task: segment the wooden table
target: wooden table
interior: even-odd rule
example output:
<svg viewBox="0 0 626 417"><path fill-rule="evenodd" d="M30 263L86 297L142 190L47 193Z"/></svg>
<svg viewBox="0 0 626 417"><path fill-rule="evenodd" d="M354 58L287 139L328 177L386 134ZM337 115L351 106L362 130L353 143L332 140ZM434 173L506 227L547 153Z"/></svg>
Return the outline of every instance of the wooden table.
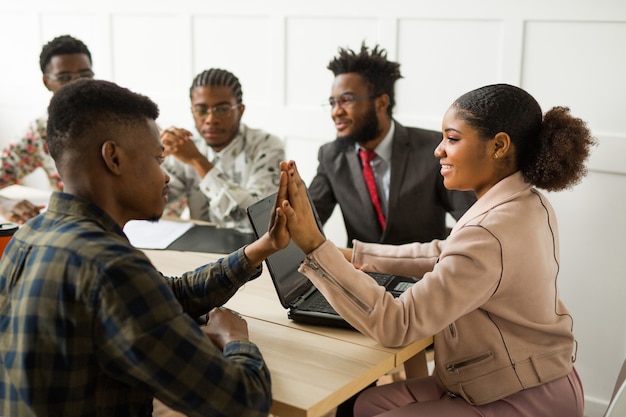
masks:
<svg viewBox="0 0 626 417"><path fill-rule="evenodd" d="M263 275L242 287L226 305L244 316L248 324L251 341L258 345L269 367L272 377L273 404L271 413L279 416L302 417L323 416L368 385L411 358L417 356L418 360L425 362L424 349L432 342L432 338L427 338L401 348L385 348L372 339L353 330L298 324L288 319L286 310L281 306L265 267ZM161 272L167 275L177 275L219 258L220 254L150 250L144 251Z"/></svg>
<svg viewBox="0 0 626 417"><path fill-rule="evenodd" d="M258 345L269 367L272 377L273 404L271 413L286 417L315 417L327 414L340 404L405 361L416 358L420 369L426 369L424 350L432 341L431 337L397 349L383 347L370 338L353 330L298 324L288 319L286 310L281 306L266 268L260 277L244 286L226 305L244 316L248 324L251 340ZM145 250L157 268L166 275L178 275L219 258L220 254L193 252L181 252L169 250ZM3 189L0 194L8 198L25 199L47 203L50 192L16 185Z"/></svg>

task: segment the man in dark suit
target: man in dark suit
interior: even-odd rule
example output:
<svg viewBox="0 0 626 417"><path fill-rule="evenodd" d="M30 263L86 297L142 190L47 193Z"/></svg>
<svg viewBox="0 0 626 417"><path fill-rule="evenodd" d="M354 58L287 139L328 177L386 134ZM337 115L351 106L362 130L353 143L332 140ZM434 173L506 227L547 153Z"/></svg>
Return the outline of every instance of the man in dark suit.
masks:
<svg viewBox="0 0 626 417"><path fill-rule="evenodd" d="M472 192L448 191L443 185L439 162L432 153L443 137L441 132L403 126L392 118L392 110L395 103L394 92L395 81L400 78L399 64L387 60L385 50L375 46L371 51L363 44L359 53L343 48L328 66L335 76L330 99L331 115L337 130L337 139L319 148L317 172L308 189L321 221L326 223L337 203L341 208L348 236L348 246L352 247L352 240L397 244L443 239L447 236L446 212L458 219L476 199ZM362 172L368 164L372 167L377 189L373 193L377 194L382 212L378 215ZM360 158L360 149L376 152L369 163Z"/></svg>

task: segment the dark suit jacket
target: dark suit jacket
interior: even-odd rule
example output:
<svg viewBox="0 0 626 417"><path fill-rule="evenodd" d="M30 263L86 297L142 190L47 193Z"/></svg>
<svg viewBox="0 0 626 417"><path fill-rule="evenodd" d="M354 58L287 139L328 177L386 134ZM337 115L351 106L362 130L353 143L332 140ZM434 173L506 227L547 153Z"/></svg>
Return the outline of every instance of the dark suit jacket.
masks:
<svg viewBox="0 0 626 417"><path fill-rule="evenodd" d="M435 239L444 239L447 235L445 219L447 211L457 220L475 201L474 192L449 191L444 187L438 159L432 155L442 136L440 132L404 127L396 121L392 148L389 198L386 230L381 230L363 178L360 160L353 144L339 139L321 146L318 153L318 167L317 172L309 187L311 197L322 223L327 221L338 203L341 209L348 237L348 246L352 247L352 240L357 239L364 242L398 244L413 242L426 242Z"/></svg>

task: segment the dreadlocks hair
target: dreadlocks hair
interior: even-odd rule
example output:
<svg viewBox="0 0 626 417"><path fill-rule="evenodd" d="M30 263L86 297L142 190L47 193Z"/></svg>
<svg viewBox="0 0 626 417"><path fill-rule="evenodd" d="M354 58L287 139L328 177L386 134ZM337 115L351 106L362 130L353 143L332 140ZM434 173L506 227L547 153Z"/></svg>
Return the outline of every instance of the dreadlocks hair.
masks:
<svg viewBox="0 0 626 417"><path fill-rule="evenodd" d="M242 104L242 87L237 77L230 72L222 69L212 68L202 72L195 77L190 88L190 98L194 88L208 86L222 86L231 88L232 92L235 97L238 104Z"/></svg>
<svg viewBox="0 0 626 417"><path fill-rule="evenodd" d="M401 64L387 60L386 50L377 45L370 51L363 41L359 54L348 48L339 48L339 55L330 61L327 68L332 71L335 76L347 73L358 73L369 83L373 94L388 94L390 103L387 109L388 116L392 116L392 110L395 104L395 98L394 85L396 81L402 77L399 68Z"/></svg>
<svg viewBox="0 0 626 417"><path fill-rule="evenodd" d="M69 54L85 54L89 59L90 64L92 64L92 59L90 51L82 41L69 35L63 35L55 38L43 46L40 55L40 60L39 58L41 72L45 74L46 70L45 69L54 56Z"/></svg>

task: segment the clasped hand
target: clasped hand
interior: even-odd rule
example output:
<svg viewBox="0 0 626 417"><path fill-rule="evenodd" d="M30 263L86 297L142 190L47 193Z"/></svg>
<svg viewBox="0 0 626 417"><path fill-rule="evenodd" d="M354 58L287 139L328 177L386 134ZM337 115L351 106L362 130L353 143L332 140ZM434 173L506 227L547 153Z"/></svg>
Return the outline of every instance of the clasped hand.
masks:
<svg viewBox="0 0 626 417"><path fill-rule="evenodd" d="M192 139L192 133L186 129L174 127L169 127L161 132L160 138L164 148L164 156L173 155L183 163L190 164L201 155L194 143Z"/></svg>

